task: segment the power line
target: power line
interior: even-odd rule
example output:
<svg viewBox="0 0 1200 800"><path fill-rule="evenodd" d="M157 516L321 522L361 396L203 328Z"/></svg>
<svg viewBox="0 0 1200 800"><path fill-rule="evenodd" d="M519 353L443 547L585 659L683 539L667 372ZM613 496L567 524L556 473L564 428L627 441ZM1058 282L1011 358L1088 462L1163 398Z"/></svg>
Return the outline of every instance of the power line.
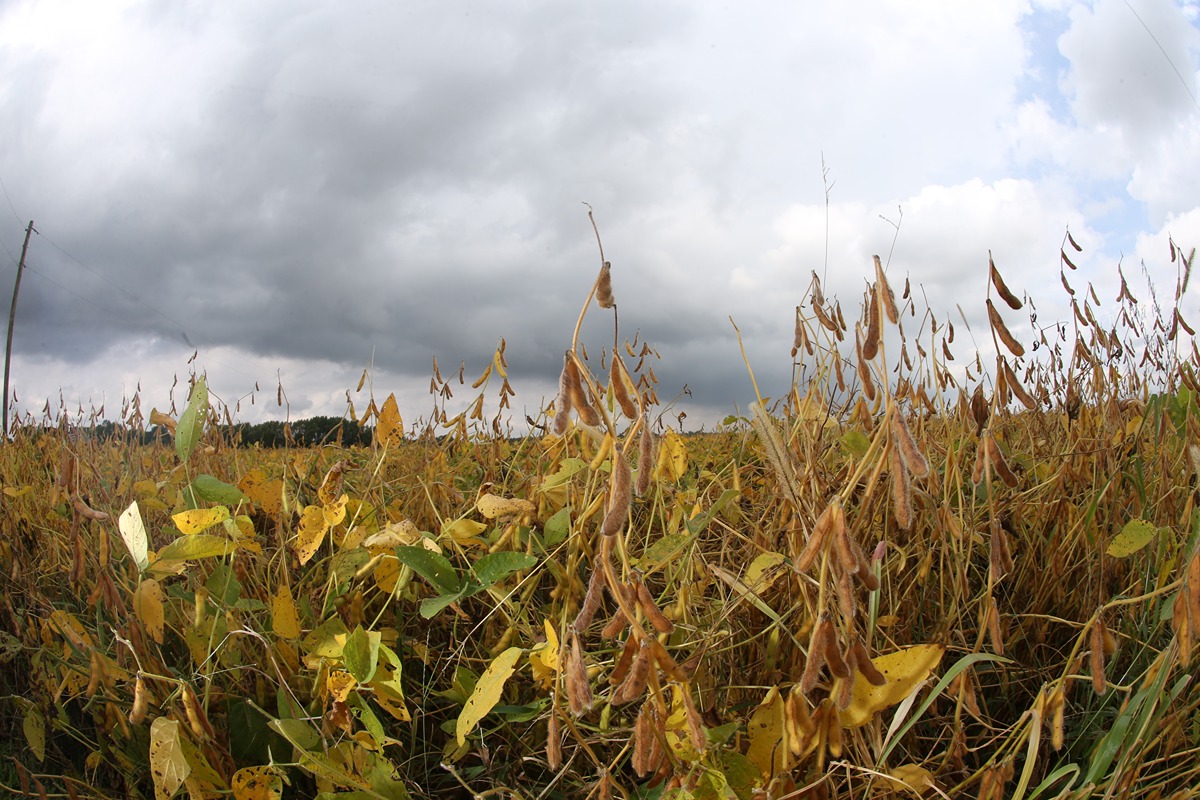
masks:
<svg viewBox="0 0 1200 800"><path fill-rule="evenodd" d="M2 190L9 207L13 214L18 224L23 224L21 216L17 212L4 184L2 177L0 177L0 190Z"/></svg>
<svg viewBox="0 0 1200 800"><path fill-rule="evenodd" d="M1163 56L1197 109L1200 110L1200 103L1193 92L1191 87L1165 49L1145 22L1132 6L1128 0L1124 0L1124 4L1141 25L1162 54Z"/></svg>

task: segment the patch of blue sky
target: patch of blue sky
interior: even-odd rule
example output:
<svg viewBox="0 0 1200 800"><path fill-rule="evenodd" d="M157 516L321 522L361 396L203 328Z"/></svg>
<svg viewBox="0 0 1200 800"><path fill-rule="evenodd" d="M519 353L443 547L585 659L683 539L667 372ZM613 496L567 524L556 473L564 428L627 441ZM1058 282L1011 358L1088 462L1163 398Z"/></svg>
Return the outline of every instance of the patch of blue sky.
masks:
<svg viewBox="0 0 1200 800"><path fill-rule="evenodd" d="M1018 80L1017 95L1019 102L1039 98L1044 102L1056 121L1069 122L1071 118L1069 99L1063 93L1063 81L1071 65L1059 49L1058 41L1069 25L1069 18L1066 10L1044 8L1035 6L1019 23L1028 53L1027 68Z"/></svg>

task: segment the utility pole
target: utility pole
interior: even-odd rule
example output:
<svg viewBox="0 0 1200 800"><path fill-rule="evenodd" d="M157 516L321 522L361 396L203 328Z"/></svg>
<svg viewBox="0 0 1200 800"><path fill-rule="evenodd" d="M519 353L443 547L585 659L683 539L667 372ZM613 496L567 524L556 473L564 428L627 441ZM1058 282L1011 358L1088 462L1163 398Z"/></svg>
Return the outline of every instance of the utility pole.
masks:
<svg viewBox="0 0 1200 800"><path fill-rule="evenodd" d="M7 441L8 431L9 382L11 352L17 302L22 273L25 265L25 260L31 234L34 230L32 219L26 229L17 272L8 324L3 384L3 423L1 441Z"/></svg>

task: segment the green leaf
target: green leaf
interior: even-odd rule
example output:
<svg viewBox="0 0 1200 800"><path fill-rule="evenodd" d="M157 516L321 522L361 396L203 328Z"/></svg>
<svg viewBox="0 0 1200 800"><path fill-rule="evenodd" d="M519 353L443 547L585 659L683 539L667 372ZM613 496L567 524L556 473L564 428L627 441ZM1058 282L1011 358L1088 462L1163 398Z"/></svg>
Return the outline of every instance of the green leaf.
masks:
<svg viewBox="0 0 1200 800"><path fill-rule="evenodd" d="M549 549L565 540L569 534L571 508L568 506L563 508L547 519L543 527L544 535L544 548Z"/></svg>
<svg viewBox="0 0 1200 800"><path fill-rule="evenodd" d="M451 604L478 591L480 587L476 584L470 583L460 591L450 594L444 594L422 600L419 613L423 619L430 619Z"/></svg>
<svg viewBox="0 0 1200 800"><path fill-rule="evenodd" d="M458 592L462 586L460 578L452 564L442 555L418 546L400 546L395 549L396 558L423 577L438 590L440 594L449 594Z"/></svg>
<svg viewBox="0 0 1200 800"><path fill-rule="evenodd" d="M210 475L203 474L195 476L190 485L196 497L206 501L231 506L243 502L249 502L249 498L237 487L224 482Z"/></svg>
<svg viewBox="0 0 1200 800"><path fill-rule="evenodd" d="M723 750L718 750L716 757L720 766L720 771L724 776L729 788L739 800L750 800L755 796L754 791L761 780L761 773L756 765L745 756L735 751Z"/></svg>
<svg viewBox="0 0 1200 800"><path fill-rule="evenodd" d="M284 737L288 742L302 750L311 751L319 748L321 741L320 733L311 725L303 720L295 719L276 719L267 724L271 729Z"/></svg>
<svg viewBox="0 0 1200 800"><path fill-rule="evenodd" d="M123 540L131 556L138 567L139 571L145 571L149 564L148 555L148 535L136 500L120 515L118 526Z"/></svg>
<svg viewBox="0 0 1200 800"><path fill-rule="evenodd" d="M237 545L223 537L207 534L183 535L161 549L158 554L158 560L188 560L220 556L224 555L237 549Z"/></svg>
<svg viewBox="0 0 1200 800"><path fill-rule="evenodd" d="M485 588L499 581L513 573L533 566L540 560L531 554L508 551L502 551L483 556L474 565L474 573L481 586Z"/></svg>
<svg viewBox="0 0 1200 800"><path fill-rule="evenodd" d="M348 636L348 631L340 617L333 616L313 630L301 640L301 647L308 656L319 658L337 658L342 656L343 646L337 639Z"/></svg>
<svg viewBox="0 0 1200 800"><path fill-rule="evenodd" d="M377 667L381 640L381 633L374 631L367 631L360 625L346 639L342 653L347 669L360 684L369 682L373 677Z"/></svg>
<svg viewBox="0 0 1200 800"><path fill-rule="evenodd" d="M695 535L691 533L676 533L664 535L647 548L637 562L638 568L645 573L652 572L671 561L691 542L695 540Z"/></svg>
<svg viewBox="0 0 1200 800"><path fill-rule="evenodd" d="M459 745L464 744L466 737L491 710L499 700L506 682L515 670L515 666L523 652L522 648L511 647L499 655L479 678L458 719L456 726L456 735Z"/></svg>
<svg viewBox="0 0 1200 800"><path fill-rule="evenodd" d="M205 587L209 591L211 599L229 606L235 606L242 597L242 586L234 570L224 563L219 563L213 567L212 571L205 583Z"/></svg>
<svg viewBox="0 0 1200 800"><path fill-rule="evenodd" d="M30 703L25 712L22 726L24 735L31 752L40 763L45 760L45 720L41 711L37 706Z"/></svg>
<svg viewBox="0 0 1200 800"><path fill-rule="evenodd" d="M841 443L846 452L856 458L862 458L866 453L871 442L863 432L856 430L846 431L841 438Z"/></svg>
<svg viewBox="0 0 1200 800"><path fill-rule="evenodd" d="M1158 528L1146 520L1140 518L1129 521L1123 528L1120 533L1111 540L1106 551L1109 556L1116 558L1125 558L1137 552L1146 546L1158 532Z"/></svg>
<svg viewBox="0 0 1200 800"><path fill-rule="evenodd" d="M192 390L188 407L181 416L177 425L176 436L176 450L181 462L186 463L202 435L208 412L208 392L205 378L201 376L197 380Z"/></svg>

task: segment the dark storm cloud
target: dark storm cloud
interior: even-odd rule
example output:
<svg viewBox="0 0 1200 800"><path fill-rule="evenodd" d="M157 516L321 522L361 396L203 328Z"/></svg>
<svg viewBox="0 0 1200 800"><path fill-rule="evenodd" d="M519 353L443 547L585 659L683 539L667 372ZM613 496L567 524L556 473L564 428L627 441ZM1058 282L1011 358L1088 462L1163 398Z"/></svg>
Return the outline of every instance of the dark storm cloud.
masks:
<svg viewBox="0 0 1200 800"><path fill-rule="evenodd" d="M1076 183L1088 170L1061 167L1087 148L1065 146L1088 132L1010 118L1026 57L1018 24L1030 10L1017 1L972 7L881 4L859 15L836 6L731 12L706 3L641 4L629 1L602 5L413 3L360 6L133 4L120 11L14 3L0 33L0 108L12 125L0 126L0 176L39 230L22 299L17 351L34 361L71 363L70 378L45 372L43 384L82 386L106 370L133 384L132 367L178 370L195 348L202 368L237 371L242 383L274 381L275 363L294 373L296 406L335 412L340 382L371 362L390 381L423 389L435 356L445 372L479 372L503 336L514 382L550 392L600 260L585 201L594 207L620 306L622 339L639 334L663 355L655 368L664 402L687 385L691 408L730 409L754 396L728 316L737 321L763 392L778 397L789 382L792 312L829 248L827 292L854 310L874 253L889 253L903 204L893 275L912 274L944 316L960 300L976 316L987 249L993 247L1018 285L1034 285L1066 224L1085 233ZM1080 115L1099 120L1094 100L1107 72L1064 36ZM611 317L592 308L581 333L595 364L612 339ZM1070 16L1080 32L1095 24L1130 54L1125 21L1100 12ZM1038 162L1035 180L1012 175L1008 155L1021 150ZM1104 175L1113 186L1143 168L1127 154ZM113 363L116 353L139 352L134 365ZM822 153L834 171L823 186Z"/></svg>

